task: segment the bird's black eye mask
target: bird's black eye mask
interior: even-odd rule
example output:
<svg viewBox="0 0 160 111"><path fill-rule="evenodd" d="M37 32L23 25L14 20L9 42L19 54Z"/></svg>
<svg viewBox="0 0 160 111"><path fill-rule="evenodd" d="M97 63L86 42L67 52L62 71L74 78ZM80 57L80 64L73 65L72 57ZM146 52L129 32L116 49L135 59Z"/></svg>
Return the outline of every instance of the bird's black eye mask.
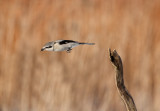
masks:
<svg viewBox="0 0 160 111"><path fill-rule="evenodd" d="M52 48L52 46L46 46L48 47L44 47L47 48Z"/></svg>

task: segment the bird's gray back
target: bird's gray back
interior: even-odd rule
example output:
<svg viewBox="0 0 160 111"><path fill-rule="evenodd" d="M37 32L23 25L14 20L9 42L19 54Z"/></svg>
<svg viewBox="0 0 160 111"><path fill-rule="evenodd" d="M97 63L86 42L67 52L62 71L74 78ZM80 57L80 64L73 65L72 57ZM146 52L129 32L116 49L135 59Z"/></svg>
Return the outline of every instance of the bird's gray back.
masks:
<svg viewBox="0 0 160 111"><path fill-rule="evenodd" d="M51 46L55 43L52 41L47 43L43 46Z"/></svg>

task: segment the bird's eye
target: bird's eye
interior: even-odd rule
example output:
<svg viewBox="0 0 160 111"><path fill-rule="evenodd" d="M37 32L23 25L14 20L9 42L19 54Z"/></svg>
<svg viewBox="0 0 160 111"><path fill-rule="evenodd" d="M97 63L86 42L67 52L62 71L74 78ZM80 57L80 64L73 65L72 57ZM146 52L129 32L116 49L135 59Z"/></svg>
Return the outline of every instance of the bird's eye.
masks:
<svg viewBox="0 0 160 111"><path fill-rule="evenodd" d="M47 46L49 47L45 47L48 48L52 48L52 46Z"/></svg>

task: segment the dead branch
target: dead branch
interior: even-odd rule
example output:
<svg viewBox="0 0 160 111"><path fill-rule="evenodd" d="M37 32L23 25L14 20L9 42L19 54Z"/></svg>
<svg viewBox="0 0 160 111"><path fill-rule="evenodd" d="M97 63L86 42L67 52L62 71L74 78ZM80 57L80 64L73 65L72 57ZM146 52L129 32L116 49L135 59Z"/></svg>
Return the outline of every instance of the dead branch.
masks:
<svg viewBox="0 0 160 111"><path fill-rule="evenodd" d="M132 97L127 90L124 83L123 74L123 66L122 61L120 57L116 51L116 50L111 51L109 48L109 57L111 62L115 69L116 75L116 82L117 88L123 101L124 102L127 109L127 111L137 111L134 101Z"/></svg>

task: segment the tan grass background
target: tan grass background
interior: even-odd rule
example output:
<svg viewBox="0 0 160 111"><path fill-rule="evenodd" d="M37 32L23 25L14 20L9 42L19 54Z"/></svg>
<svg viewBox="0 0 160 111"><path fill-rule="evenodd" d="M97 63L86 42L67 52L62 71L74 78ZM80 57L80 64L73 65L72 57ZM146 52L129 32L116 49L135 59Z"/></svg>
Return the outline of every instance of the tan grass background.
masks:
<svg viewBox="0 0 160 111"><path fill-rule="evenodd" d="M160 0L0 0L0 111L124 111L125 109L124 105L120 98L115 85L115 76L113 68L109 62L107 49L109 48L116 49L122 58L124 66L124 75L126 86L134 98L138 111L160 111ZM96 46L82 46L74 48L71 53L61 52L40 52L41 47L48 41L58 40L56 39L70 39L85 42L95 42Z"/></svg>

